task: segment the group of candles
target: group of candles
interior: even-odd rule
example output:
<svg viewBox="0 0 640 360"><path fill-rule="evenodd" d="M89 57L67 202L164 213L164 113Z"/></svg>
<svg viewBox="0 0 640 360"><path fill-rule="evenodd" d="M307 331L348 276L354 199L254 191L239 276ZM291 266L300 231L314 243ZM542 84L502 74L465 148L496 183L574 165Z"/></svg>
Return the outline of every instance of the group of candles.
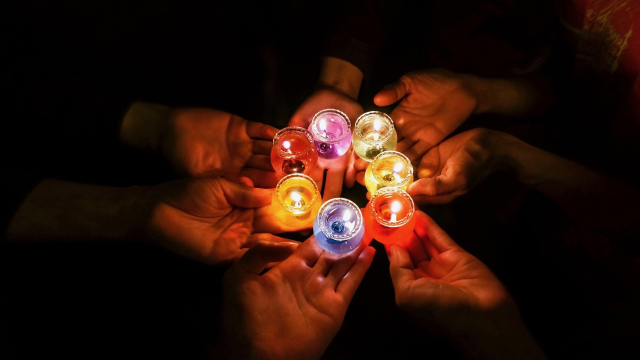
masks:
<svg viewBox="0 0 640 360"><path fill-rule="evenodd" d="M280 180L274 192L274 213L281 222L309 227L313 222L313 231L319 245L327 251L340 254L349 252L357 248L363 237L366 229L371 232L370 236L383 243L393 243L395 239L403 239L413 231L413 215L415 207L412 199L405 191L413 180L413 168L408 158L400 152L393 151L397 143L397 136L391 118L382 112L374 111L361 115L355 123L353 135L348 117L339 110L327 109L315 114L308 129L297 127L287 127L278 132L273 140L271 162ZM317 164L319 158L330 160L338 158L347 152L351 144L358 155L363 159L370 162L365 175L365 184L372 197L363 214L356 204L346 198L334 198L322 204L318 187L310 176Z"/></svg>

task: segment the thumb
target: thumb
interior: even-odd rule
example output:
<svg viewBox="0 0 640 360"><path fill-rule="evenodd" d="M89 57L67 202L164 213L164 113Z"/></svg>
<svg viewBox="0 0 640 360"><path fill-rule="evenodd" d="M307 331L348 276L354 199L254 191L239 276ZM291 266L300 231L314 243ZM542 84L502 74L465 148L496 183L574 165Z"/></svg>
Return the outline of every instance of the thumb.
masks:
<svg viewBox="0 0 640 360"><path fill-rule="evenodd" d="M282 261L288 257L297 249L298 245L296 242L278 242L260 241L251 248L237 261L233 264L229 270L229 272L244 274L258 275L267 268L270 263Z"/></svg>
<svg viewBox="0 0 640 360"><path fill-rule="evenodd" d="M270 204L273 190L256 188L243 184L231 182L224 179L219 179L224 194L226 199L231 205L244 208L259 208Z"/></svg>
<svg viewBox="0 0 640 360"><path fill-rule="evenodd" d="M414 266L410 256L408 252L400 246L393 244L388 248L388 254L390 262L390 273L396 294L397 294L409 283L416 280L415 276L413 272Z"/></svg>
<svg viewBox="0 0 640 360"><path fill-rule="evenodd" d="M378 106L387 106L392 104L403 98L408 92L408 85L402 81L398 81L394 83L386 86L379 92L375 95L373 101Z"/></svg>

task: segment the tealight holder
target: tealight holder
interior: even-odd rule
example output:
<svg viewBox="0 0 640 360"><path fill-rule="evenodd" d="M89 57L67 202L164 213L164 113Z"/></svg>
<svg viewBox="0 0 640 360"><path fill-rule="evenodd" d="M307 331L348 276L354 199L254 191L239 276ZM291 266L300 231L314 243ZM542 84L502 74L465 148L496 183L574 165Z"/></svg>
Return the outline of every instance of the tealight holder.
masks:
<svg viewBox="0 0 640 360"><path fill-rule="evenodd" d="M302 127L288 127L279 131L275 136L273 140L273 145L271 153L271 163L278 177L281 178L287 175L292 174L299 173L307 175L311 174L318 162L318 157L311 133Z"/></svg>
<svg viewBox="0 0 640 360"><path fill-rule="evenodd" d="M317 113L312 120L309 129L313 136L319 157L326 159L335 159L345 154L351 145L351 124L346 114L338 110L332 109L326 109Z"/></svg>
<svg viewBox="0 0 640 360"><path fill-rule="evenodd" d="M317 185L313 179L306 175L302 174L291 174L282 178L277 185L274 192L272 200L272 209L275 216L279 221L285 224L289 227L310 227L321 205L321 198Z"/></svg>
<svg viewBox="0 0 640 360"><path fill-rule="evenodd" d="M406 191L409 186L413 181L413 167L410 161L405 155L400 152L394 151L384 151L374 158L367 168L365 174L365 186L370 194L374 194L380 189L387 187L396 187Z"/></svg>
<svg viewBox="0 0 640 360"><path fill-rule="evenodd" d="M356 249L363 239L365 228L361 211L359 207L352 201L344 198L334 198L324 203L320 209L313 226L313 230L316 240L320 247L329 252L337 254L342 254L350 252Z"/></svg>
<svg viewBox="0 0 640 360"><path fill-rule="evenodd" d="M397 143L397 136L392 119L385 113L378 111L373 111L362 114L356 121L354 127L353 140L353 146L354 150L359 157L367 161L371 162L376 156L384 151L391 150L395 150Z"/></svg>
<svg viewBox="0 0 640 360"><path fill-rule="evenodd" d="M411 237L415 224L416 220L413 216L415 209L415 205L411 197L404 190L393 187L387 187L379 190L373 195L363 214L367 236L371 237L384 244L401 244L407 241Z"/></svg>

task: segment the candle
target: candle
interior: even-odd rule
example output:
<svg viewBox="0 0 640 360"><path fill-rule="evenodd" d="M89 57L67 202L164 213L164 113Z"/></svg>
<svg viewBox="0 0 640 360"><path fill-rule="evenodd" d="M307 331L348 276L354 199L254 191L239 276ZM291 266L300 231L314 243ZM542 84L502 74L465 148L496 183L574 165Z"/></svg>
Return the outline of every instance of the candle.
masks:
<svg viewBox="0 0 640 360"><path fill-rule="evenodd" d="M355 250L363 239L365 228L361 211L356 204L349 200L344 198L335 198L328 201L321 207L314 223L313 229L316 241L323 249L331 253L342 254Z"/></svg>
<svg viewBox="0 0 640 360"><path fill-rule="evenodd" d="M415 211L415 205L411 197L402 189L392 187L388 187L380 190L373 195L363 214L366 229L368 236L372 237L378 241L385 244L401 244L411 237L416 221L413 215Z"/></svg>
<svg viewBox="0 0 640 360"><path fill-rule="evenodd" d="M373 161L369 164L365 173L365 185L370 194L374 194L379 190L386 187L397 187L406 190L413 181L413 167L409 159L402 153L395 151L385 151L376 156Z"/></svg>
<svg viewBox="0 0 640 360"><path fill-rule="evenodd" d="M278 177L283 177L287 175L296 173L311 174L317 163L318 158L312 135L306 129L299 127L288 127L279 131L275 136L273 140L273 145L271 153L271 162Z"/></svg>
<svg viewBox="0 0 640 360"><path fill-rule="evenodd" d="M279 221L291 227L302 227L309 226L317 214L321 204L320 194L316 183L309 176L302 174L291 174L282 178L277 185L274 192L272 202L272 210L276 218Z"/></svg>
<svg viewBox="0 0 640 360"><path fill-rule="evenodd" d="M312 133L319 157L327 159L332 159L337 158L345 154L351 145L351 124L346 114L338 110L332 109L326 109L317 113L313 118L308 130Z"/></svg>
<svg viewBox="0 0 640 360"><path fill-rule="evenodd" d="M377 111L373 111L362 114L356 121L353 136L353 147L358 156L368 161L372 161L377 155L384 151L395 149L397 142L397 135L394 129L393 121L387 114Z"/></svg>

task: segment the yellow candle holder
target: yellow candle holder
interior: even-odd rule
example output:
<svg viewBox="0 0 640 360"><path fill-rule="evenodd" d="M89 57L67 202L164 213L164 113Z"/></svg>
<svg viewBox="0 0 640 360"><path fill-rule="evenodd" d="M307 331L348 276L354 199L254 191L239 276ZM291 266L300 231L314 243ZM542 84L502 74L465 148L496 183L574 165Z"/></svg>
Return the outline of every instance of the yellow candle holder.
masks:
<svg viewBox="0 0 640 360"><path fill-rule="evenodd" d="M413 181L413 167L409 159L402 153L395 151L385 151L376 156L373 161L369 164L365 173L365 185L369 193L373 195L379 190L386 187L396 187L406 191L409 186Z"/></svg>
<svg viewBox="0 0 640 360"><path fill-rule="evenodd" d="M394 150L397 144L397 136L392 119L387 114L377 111L372 111L363 114L357 119L354 126L353 141L352 141L354 150L359 157L367 161L371 162L376 156L384 151L390 150Z"/></svg>
<svg viewBox="0 0 640 360"><path fill-rule="evenodd" d="M272 200L272 208L276 219L286 225L287 228L300 228L311 227L322 203L318 186L312 178L303 174L291 174L282 178L277 185L274 192Z"/></svg>

